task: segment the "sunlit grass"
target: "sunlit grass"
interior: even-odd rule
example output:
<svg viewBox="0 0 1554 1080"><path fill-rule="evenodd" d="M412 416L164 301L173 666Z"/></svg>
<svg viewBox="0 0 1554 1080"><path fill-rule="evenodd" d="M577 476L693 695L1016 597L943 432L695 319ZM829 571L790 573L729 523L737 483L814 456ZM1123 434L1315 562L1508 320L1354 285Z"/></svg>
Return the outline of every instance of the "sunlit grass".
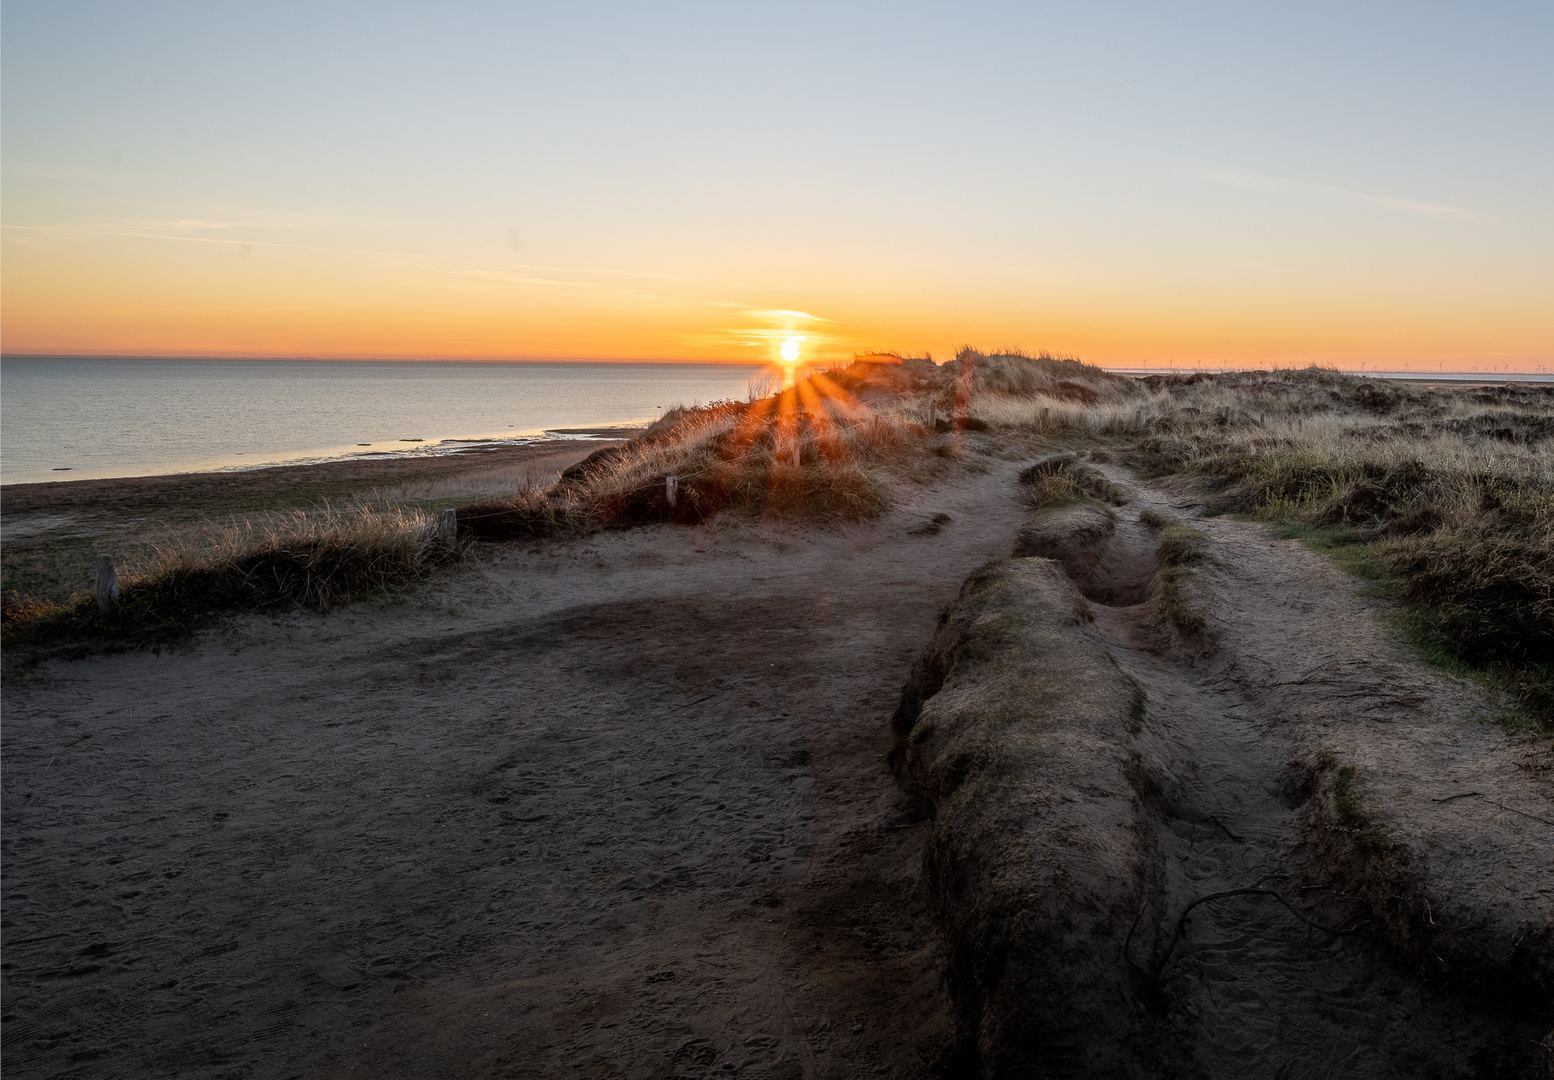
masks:
<svg viewBox="0 0 1554 1080"><path fill-rule="evenodd" d="M225 609L264 610L276 607L301 607L321 611L416 581L460 554L441 541L432 518L402 509L362 506L347 510L298 511L167 530L126 561L120 573L121 596L113 611L102 613L92 595L80 592L63 603L11 597L4 607L4 635L8 646L64 636L127 636L155 640L184 635L209 612Z"/></svg>

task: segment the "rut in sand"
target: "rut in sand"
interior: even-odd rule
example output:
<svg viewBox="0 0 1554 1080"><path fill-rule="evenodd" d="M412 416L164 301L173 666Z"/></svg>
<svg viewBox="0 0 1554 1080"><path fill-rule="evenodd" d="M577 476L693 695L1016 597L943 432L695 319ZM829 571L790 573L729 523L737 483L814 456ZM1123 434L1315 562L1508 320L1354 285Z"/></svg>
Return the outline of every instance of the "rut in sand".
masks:
<svg viewBox="0 0 1554 1080"><path fill-rule="evenodd" d="M950 482L916 490L877 522L829 530L747 523L649 528L488 552L474 570L431 586L412 603L229 621L184 649L55 660L4 687L5 1058L8 1077L79 1076L816 1077L957 1075L958 1070L1085 1072L1088 1052L1116 1055L1100 1076L1526 1076L1548 1024L1526 989L1548 980L1554 804L1480 691L1417 664L1334 566L1253 524L1198 518L1206 553L1182 585L1204 624L1185 638L1166 616L1145 509L1191 519L1196 508L1097 464L1128 498L1115 517L1026 523L1009 446L974 434ZM908 668L969 572L1038 582L1054 605L1041 633L1095 662L1096 732L1072 764L1113 768L1103 786L1039 791L1014 811L1111 813L1104 845L1064 849L1062 829L993 834L989 858L1019 859L1026 843L1049 843L1050 921L966 922L962 905L998 893L999 881L943 844L953 807L928 821L885 772L885 721ZM1049 1010L1015 994L1000 1028L996 960L1077 924L1085 947L1035 969L1054 990ZM1359 856L1331 807L1343 776L1348 807L1409 862ZM1104 1004L1044 1044L1058 1056L1004 1054L1093 991ZM1260 882L1327 927L1372 921L1347 938L1312 929L1264 894L1195 900ZM1005 558L1018 535L1022 545L1066 544L1055 561ZM1087 873L1108 886L1087 909L1070 887ZM956 873L962 892L933 892Z"/></svg>
<svg viewBox="0 0 1554 1080"><path fill-rule="evenodd" d="M1424 666L1388 632L1379 607L1333 564L1254 523L1195 517L1197 501L1138 483L1123 469L1101 464L1123 504L1111 511L1084 503L1037 512L1016 545L1016 560L972 579L918 667L897 718L897 772L938 811L928 864L938 912L952 939L963 1066L990 1076L1507 1077L1542 1075L1554 909L1554 790L1528 764L1528 746L1489 722L1496 706L1481 690ZM1185 635L1169 618L1155 559L1162 524L1184 518L1202 532L1200 561L1178 583L1197 616ZM1024 710L995 716L1011 699L1000 679L1028 686ZM1081 606L1061 599L1065 575Z"/></svg>

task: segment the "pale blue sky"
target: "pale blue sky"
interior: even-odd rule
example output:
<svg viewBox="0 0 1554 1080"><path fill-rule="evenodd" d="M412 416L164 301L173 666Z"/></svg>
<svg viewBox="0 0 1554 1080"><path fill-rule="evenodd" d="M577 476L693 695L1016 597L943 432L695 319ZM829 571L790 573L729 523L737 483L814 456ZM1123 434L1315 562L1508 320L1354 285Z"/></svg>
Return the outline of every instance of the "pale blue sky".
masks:
<svg viewBox="0 0 1554 1080"><path fill-rule="evenodd" d="M54 293L17 276L108 291L138 258L159 267L178 244L246 241L316 255L295 273L401 274L428 291L457 290L470 273L505 273L516 290L591 288L610 275L647 298L663 295L654 280L697 279L705 289L674 286L673 304L802 309L858 335L902 333L891 344L942 346L988 321L987 333L1123 357L1127 350L1252 348L1238 315L1216 330L1212 312L1265 311L1274 322L1329 321L1332 348L1388 351L1386 333L1350 332L1369 295L1392 322L1460 300L1463 340L1497 325L1496 355L1550 359L1554 285L1554 3L624 5L83 3L9 1L2 16L7 321L46 339ZM580 334L579 355L606 353Z"/></svg>

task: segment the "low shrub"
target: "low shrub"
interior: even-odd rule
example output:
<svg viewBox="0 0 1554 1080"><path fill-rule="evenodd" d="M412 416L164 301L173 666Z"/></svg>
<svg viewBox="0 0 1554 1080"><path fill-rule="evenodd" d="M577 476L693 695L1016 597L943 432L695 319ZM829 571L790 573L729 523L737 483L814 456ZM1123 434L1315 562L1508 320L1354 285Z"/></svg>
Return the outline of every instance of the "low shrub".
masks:
<svg viewBox="0 0 1554 1080"><path fill-rule="evenodd" d="M153 548L143 567L121 576L119 601L109 613L100 612L93 596L79 592L63 603L11 598L0 613L5 645L36 643L64 637L121 637L163 639L185 636L205 615L220 609L266 610L278 607L300 607L324 611L348 601L414 582L460 554L447 548L431 519L399 511L380 512L368 507L352 512L298 512L273 522L240 522L195 533L171 534Z"/></svg>

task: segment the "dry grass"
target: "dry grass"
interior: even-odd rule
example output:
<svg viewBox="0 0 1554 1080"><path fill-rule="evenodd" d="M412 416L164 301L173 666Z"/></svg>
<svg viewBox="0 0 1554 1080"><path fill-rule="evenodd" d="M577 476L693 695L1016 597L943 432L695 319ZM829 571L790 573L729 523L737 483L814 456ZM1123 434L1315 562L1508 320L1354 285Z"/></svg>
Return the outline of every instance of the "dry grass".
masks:
<svg viewBox="0 0 1554 1080"><path fill-rule="evenodd" d="M1505 387L1440 390L1387 384L1319 369L1128 380L1059 356L967 350L938 368L926 359L873 356L767 397L751 386L752 401L673 410L635 441L600 451L560 474L492 476L485 496L457 511L462 536L495 539L566 535L653 522L698 523L720 514L820 521L861 520L883 512L902 478L934 476L962 436L936 438L929 430L1000 428L1038 446L1126 446L1131 460L1156 473L1192 475L1216 485L1218 509L1248 512L1347 546L1352 560L1382 565L1395 593L1409 606L1411 634L1435 655L1496 679L1528 713L1554 724L1554 474L1547 463L1554 432L1554 387ZM297 604L321 609L415 579L445 558L425 517L379 506L243 521L218 530L169 536L126 574L120 612L105 620L85 596L61 605L11 600L4 609L6 643L77 633L163 633L216 608ZM1075 455L1058 454L1023 477L1034 504L1120 501L1112 484ZM671 504L666 481L679 485Z"/></svg>
<svg viewBox="0 0 1554 1080"><path fill-rule="evenodd" d="M1194 476L1218 485L1215 508L1253 514L1341 552L1348 564L1368 571L1407 606L1406 632L1438 661L1487 678L1511 696L1522 713L1554 727L1554 469L1549 465L1554 433L1554 387L1529 385L1436 388L1378 381L1318 368L1124 380L1068 361L1009 352L990 356L964 349L961 370L954 375L956 413L996 429L1034 435L1046 446L1116 446L1152 473ZM1032 484L1033 497L1046 502L1106 497L1062 469Z"/></svg>
<svg viewBox="0 0 1554 1080"><path fill-rule="evenodd" d="M1065 453L1050 456L1039 461L1021 472L1020 481L1026 488L1028 505L1034 509L1074 502L1087 501L1121 505L1127 502L1124 493L1098 470L1080 460L1076 454Z"/></svg>
<svg viewBox="0 0 1554 1080"><path fill-rule="evenodd" d="M1156 557L1160 570L1164 609L1169 619L1185 634L1200 632L1206 624L1201 593L1194 568L1206 559L1208 538L1202 531L1173 521L1163 515L1158 515L1163 521L1157 536Z"/></svg>
<svg viewBox="0 0 1554 1080"><path fill-rule="evenodd" d="M327 610L345 602L413 582L458 556L439 539L432 519L405 510L364 506L345 511L297 512L168 532L131 558L120 574L121 597L113 612L102 614L91 594L78 593L65 603L12 599L4 606L4 638L7 646L56 638L105 636L156 639L184 636L206 614L219 609L263 610L281 606Z"/></svg>
<svg viewBox="0 0 1554 1080"><path fill-rule="evenodd" d="M1554 481L1549 462L1554 429L1554 387L1532 385L1441 389L1392 385L1318 369L1148 380L1149 433L1137 443L1137 460L1153 472L1195 475L1217 483L1216 508L1244 512L1281 525L1340 555L1406 604L1408 634L1437 659L1486 678L1510 695L1520 713L1554 727Z"/></svg>
<svg viewBox="0 0 1554 1080"><path fill-rule="evenodd" d="M526 488L507 498L460 508L459 529L479 538L500 539L582 532L656 522L696 524L721 513L813 521L856 520L876 516L890 506L892 482L908 473L929 433L916 420L922 405L910 399L870 408L826 376L819 375L779 394L747 403L726 402L699 409L675 409L632 443L601 451L563 473L559 482L549 489ZM675 478L675 501L670 503L667 480Z"/></svg>

